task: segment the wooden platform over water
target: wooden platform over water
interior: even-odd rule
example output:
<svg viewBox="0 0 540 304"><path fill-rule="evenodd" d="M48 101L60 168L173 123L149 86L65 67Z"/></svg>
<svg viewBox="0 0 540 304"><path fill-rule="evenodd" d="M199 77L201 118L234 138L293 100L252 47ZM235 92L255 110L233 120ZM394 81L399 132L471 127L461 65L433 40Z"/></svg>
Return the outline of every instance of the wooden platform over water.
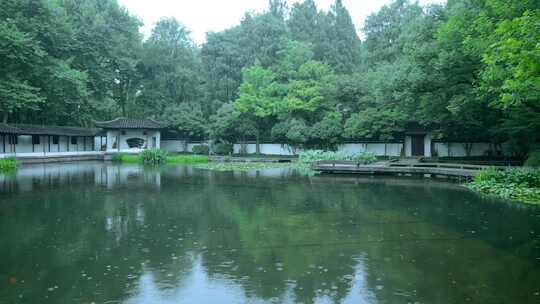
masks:
<svg viewBox="0 0 540 304"><path fill-rule="evenodd" d="M488 168L488 166L459 164L425 163L403 163L381 162L369 165L365 165L352 161L319 161L312 164L312 170L323 173L335 173L358 174L383 174L402 175L439 176L459 178L472 178L483 169Z"/></svg>

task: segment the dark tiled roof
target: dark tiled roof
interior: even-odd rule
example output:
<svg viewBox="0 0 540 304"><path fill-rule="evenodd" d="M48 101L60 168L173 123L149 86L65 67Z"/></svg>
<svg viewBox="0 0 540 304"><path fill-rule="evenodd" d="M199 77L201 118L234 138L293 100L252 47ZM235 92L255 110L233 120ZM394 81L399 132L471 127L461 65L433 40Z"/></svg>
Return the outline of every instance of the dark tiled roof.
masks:
<svg viewBox="0 0 540 304"><path fill-rule="evenodd" d="M165 123L158 122L151 119L139 119L121 118L117 118L110 121L100 122L96 122L96 126L101 128L110 129L161 129L167 126Z"/></svg>
<svg viewBox="0 0 540 304"><path fill-rule="evenodd" d="M65 126L47 126L27 124L0 124L0 133L8 134L31 135L48 135L71 136L93 136L99 131L98 129L90 128L71 127Z"/></svg>
<svg viewBox="0 0 540 304"><path fill-rule="evenodd" d="M15 134L19 131L18 129L7 124L1 123L0 124L0 133L9 134Z"/></svg>

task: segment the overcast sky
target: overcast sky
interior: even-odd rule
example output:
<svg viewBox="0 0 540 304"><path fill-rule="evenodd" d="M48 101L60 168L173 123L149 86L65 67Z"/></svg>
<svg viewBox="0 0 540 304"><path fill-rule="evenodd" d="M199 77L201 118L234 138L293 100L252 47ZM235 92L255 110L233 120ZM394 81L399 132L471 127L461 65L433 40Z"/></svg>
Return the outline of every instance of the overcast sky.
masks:
<svg viewBox="0 0 540 304"><path fill-rule="evenodd" d="M125 7L133 14L139 17L144 23L143 32L148 36L154 24L162 17L175 17L188 27L192 32L192 37L199 45L205 41L206 32L213 31L220 31L238 24L246 11L261 12L268 8L268 0L119 0L119 3ZM344 5L347 7L359 32L366 17L380 9L383 5L393 2L390 0L343 0ZM316 4L319 9L328 10L335 0L315 0ZM420 4L440 3L444 3L444 0L420 0ZM297 2L303 2L300 0L287 0L291 4Z"/></svg>

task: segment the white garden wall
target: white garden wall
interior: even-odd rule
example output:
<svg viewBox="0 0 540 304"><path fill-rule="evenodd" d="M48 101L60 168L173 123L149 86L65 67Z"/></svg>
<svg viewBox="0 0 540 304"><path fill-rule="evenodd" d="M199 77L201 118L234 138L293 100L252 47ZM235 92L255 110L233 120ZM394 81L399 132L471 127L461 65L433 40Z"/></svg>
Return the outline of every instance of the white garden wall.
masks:
<svg viewBox="0 0 540 304"><path fill-rule="evenodd" d="M434 142L433 145L433 154L442 157L462 157L467 156L465 143L450 143ZM483 156L487 154L490 149L490 143L472 143L470 156ZM502 151L504 155L511 155L511 150L509 144L502 144Z"/></svg>
<svg viewBox="0 0 540 304"><path fill-rule="evenodd" d="M349 153L356 153L364 151L368 151L380 156L400 156L403 145L402 143L347 143L339 146L337 151ZM162 140L162 149L175 153L184 152L192 152L193 146L203 144L209 145L207 142L191 142L187 144L187 149L185 149L186 146L184 140ZM267 155L280 155L289 156L294 155L294 149L287 145L275 143L264 143L260 145L260 153ZM245 145L247 154L252 154L256 153L256 143L250 143ZM239 154L241 150L241 144L233 144L233 150L235 154ZM297 148L296 153L300 152L301 150Z"/></svg>

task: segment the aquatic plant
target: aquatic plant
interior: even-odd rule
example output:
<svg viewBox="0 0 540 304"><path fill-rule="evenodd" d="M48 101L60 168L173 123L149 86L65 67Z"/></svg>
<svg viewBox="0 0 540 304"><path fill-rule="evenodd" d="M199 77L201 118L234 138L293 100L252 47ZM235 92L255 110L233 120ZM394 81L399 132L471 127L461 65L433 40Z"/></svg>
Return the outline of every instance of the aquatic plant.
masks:
<svg viewBox="0 0 540 304"><path fill-rule="evenodd" d="M10 172L16 170L18 166L18 162L16 158L3 158L5 159L0 159L0 172Z"/></svg>
<svg viewBox="0 0 540 304"><path fill-rule="evenodd" d="M310 163L315 161L328 160L333 160L337 161L342 160L347 160L354 161L365 164L375 163L377 160L376 156L371 152L366 151L357 153L336 152L317 150L308 150L300 153L299 156L299 161L305 163Z"/></svg>
<svg viewBox="0 0 540 304"><path fill-rule="evenodd" d="M503 170L499 168L490 168L482 171L475 177L473 181L467 184L469 188L484 194L496 196L505 199L517 201L525 203L536 204L540 204L540 170L520 168Z"/></svg>
<svg viewBox="0 0 540 304"><path fill-rule="evenodd" d="M139 157L140 157L141 162L148 165L155 165L164 164L167 162L167 158L168 154L167 151L159 149L147 149L142 152Z"/></svg>

